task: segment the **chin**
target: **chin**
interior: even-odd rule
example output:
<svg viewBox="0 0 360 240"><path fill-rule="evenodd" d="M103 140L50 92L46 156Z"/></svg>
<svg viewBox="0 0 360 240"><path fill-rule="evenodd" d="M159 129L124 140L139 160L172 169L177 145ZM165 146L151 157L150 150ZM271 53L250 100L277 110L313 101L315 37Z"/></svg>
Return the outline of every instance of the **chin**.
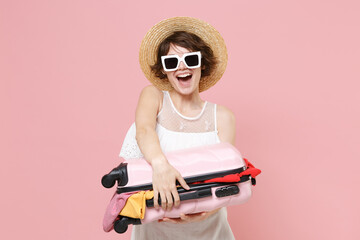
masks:
<svg viewBox="0 0 360 240"><path fill-rule="evenodd" d="M195 85L197 84L195 82L191 82L191 84L190 85L185 87L183 86L176 80L172 85L173 85L173 87L176 91L177 92L183 95L190 95L196 92L199 92L199 89L198 84L199 84L198 82L196 87ZM194 81L193 79L189 81Z"/></svg>
<svg viewBox="0 0 360 240"><path fill-rule="evenodd" d="M176 85L176 87L174 89L179 93L183 95L190 95L196 92L199 92L199 88L194 86L184 87L186 88Z"/></svg>

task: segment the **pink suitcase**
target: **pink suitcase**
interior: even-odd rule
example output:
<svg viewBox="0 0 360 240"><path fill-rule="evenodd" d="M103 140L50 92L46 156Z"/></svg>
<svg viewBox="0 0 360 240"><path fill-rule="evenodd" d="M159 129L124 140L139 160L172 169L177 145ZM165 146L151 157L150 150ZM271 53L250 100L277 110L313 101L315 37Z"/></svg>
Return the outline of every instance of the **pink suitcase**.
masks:
<svg viewBox="0 0 360 240"><path fill-rule="evenodd" d="M247 161L243 159L239 151L232 145L228 143L221 143L217 144L204 146L167 153L166 156L168 160L181 174L190 187L190 191L179 187L178 190L181 202L180 206L169 211L165 211L161 208L157 209L153 208L153 200L147 200L144 219L136 219L127 217L119 216L121 210L119 206L124 204L122 196L129 195L133 192L152 189L152 168L143 158L137 159L129 159L123 162L102 178L102 185L107 188L111 188L117 181L117 191L107 208L104 219L104 231L110 231L113 227L116 232L121 233L125 232L130 224L143 224L158 220L165 217L172 218L179 218L181 213L187 214L208 211L227 206L241 204L247 201L252 195L251 185L255 185L255 178L261 171L255 168ZM233 176L237 179L234 183ZM209 181L209 179L216 179L213 181Z"/></svg>

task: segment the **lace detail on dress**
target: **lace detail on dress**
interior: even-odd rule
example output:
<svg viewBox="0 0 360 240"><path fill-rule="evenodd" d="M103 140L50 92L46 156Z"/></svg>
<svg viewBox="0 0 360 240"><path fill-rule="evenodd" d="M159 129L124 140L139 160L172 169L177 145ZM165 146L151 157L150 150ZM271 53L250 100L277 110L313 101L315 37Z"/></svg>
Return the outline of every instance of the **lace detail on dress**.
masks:
<svg viewBox="0 0 360 240"><path fill-rule="evenodd" d="M123 142L123 143L119 156L125 159L139 158L143 157L143 155L140 150L135 137L136 135L136 130L135 123L133 123L129 129Z"/></svg>
<svg viewBox="0 0 360 240"><path fill-rule="evenodd" d="M119 156L124 158L125 159L139 158L143 157L143 156L137 144L138 143L125 143L122 148L120 153Z"/></svg>
<svg viewBox="0 0 360 240"><path fill-rule="evenodd" d="M192 117L187 117L182 115L175 107L168 92L164 90L163 106L161 112L158 116L157 122L163 127L171 131L187 133L196 133L211 132L216 131L215 120L214 118L216 115L214 111L216 110L215 104L209 102L205 102L203 108L198 116Z"/></svg>
<svg viewBox="0 0 360 240"><path fill-rule="evenodd" d="M217 132L216 121L216 104L205 102L202 111L195 117L187 117L180 114L175 108L172 103L168 92L164 91L163 105L157 117L157 121L156 132L159 138L160 145L163 152L168 152L198 146L212 144L220 142ZM138 158L142 158L143 154L141 152L136 140L136 128L135 123L133 123L126 134L119 156L127 159Z"/></svg>

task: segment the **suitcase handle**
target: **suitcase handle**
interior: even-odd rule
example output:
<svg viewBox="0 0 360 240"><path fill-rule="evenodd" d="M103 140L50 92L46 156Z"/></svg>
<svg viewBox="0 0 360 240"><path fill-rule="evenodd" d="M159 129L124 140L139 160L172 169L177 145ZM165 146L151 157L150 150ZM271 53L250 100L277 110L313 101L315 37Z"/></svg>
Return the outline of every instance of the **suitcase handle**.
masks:
<svg viewBox="0 0 360 240"><path fill-rule="evenodd" d="M182 194L179 194L180 200L181 201L195 199L202 198L210 196L212 196L212 193L211 188L204 188L206 189L202 189L191 192L187 192ZM153 207L154 205L154 200L152 199L148 199L150 200L146 200L146 206L149 207ZM158 200L160 206L161 204L161 198L159 196Z"/></svg>

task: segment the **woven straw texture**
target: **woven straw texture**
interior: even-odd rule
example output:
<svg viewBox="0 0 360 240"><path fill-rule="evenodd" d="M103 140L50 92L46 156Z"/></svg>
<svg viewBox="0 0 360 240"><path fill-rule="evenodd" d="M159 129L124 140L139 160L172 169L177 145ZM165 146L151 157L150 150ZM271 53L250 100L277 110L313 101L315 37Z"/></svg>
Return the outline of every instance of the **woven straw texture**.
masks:
<svg viewBox="0 0 360 240"><path fill-rule="evenodd" d="M157 53L158 47L162 41L176 31L186 31L197 35L211 47L218 62L216 66L212 71L211 75L200 79L199 90L201 92L206 90L213 86L222 76L225 71L227 63L227 51L225 43L219 32L209 24L199 19L188 17L175 17L173 18L165 19L154 26L149 30L142 41L140 48L139 57L140 66L146 77L154 85L161 90L166 90L168 91L172 89L170 82L166 79L158 79L151 70L150 66L156 64Z"/></svg>

